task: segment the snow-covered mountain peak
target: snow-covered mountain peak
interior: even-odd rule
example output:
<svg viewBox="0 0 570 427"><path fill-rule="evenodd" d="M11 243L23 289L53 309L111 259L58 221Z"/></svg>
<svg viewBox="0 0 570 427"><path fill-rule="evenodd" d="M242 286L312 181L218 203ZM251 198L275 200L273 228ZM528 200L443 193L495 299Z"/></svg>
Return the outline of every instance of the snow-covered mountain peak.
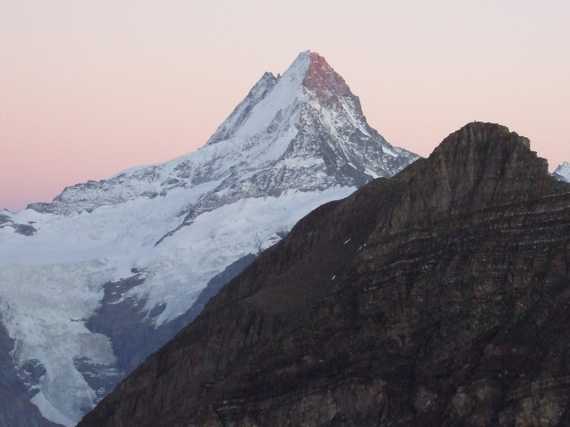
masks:
<svg viewBox="0 0 570 427"><path fill-rule="evenodd" d="M208 143L214 143L233 137L250 138L265 132L277 120L290 119L298 104L313 101L314 104L319 104L323 107L339 97L353 96L348 86L342 77L329 65L325 59L316 52L306 51L300 53L284 73L278 79L271 73L267 73L256 83L247 96L221 125Z"/></svg>
<svg viewBox="0 0 570 427"><path fill-rule="evenodd" d="M555 175L561 178L566 182L570 182L570 162L564 162L554 171Z"/></svg>
<svg viewBox="0 0 570 427"><path fill-rule="evenodd" d="M207 300L263 250L280 240L300 218L324 203L345 197L375 177L394 175L418 157L390 144L366 122L358 99L343 80L316 52L302 52L282 75L264 74L205 145L194 152L162 164L131 168L107 179L69 186L50 203L33 204L19 213L0 212L0 335L3 325L19 351L11 353L15 368L44 418L71 426L120 379L197 315Z"/></svg>
<svg viewBox="0 0 570 427"><path fill-rule="evenodd" d="M303 88L303 83L310 64L310 56L302 52L281 77L275 81L275 83L253 107L247 117L240 124L239 128L234 131L232 136L244 138L250 138L265 132L277 121L283 121L289 119L294 112L296 103L304 100L305 96Z"/></svg>
<svg viewBox="0 0 570 427"><path fill-rule="evenodd" d="M315 93L321 101L328 101L335 96L348 96L353 95L349 87L344 80L328 63L325 58L313 51L308 54L310 60L310 64L304 80L304 86Z"/></svg>
<svg viewBox="0 0 570 427"><path fill-rule="evenodd" d="M124 203L140 197L147 198L164 197L175 189L193 187L209 182L217 187L218 199L227 201L229 188L233 197L240 197L247 187L249 195L264 194L269 188L260 187L262 179L271 179L271 191L275 194L296 187L295 176L300 174L312 183L313 188L327 187L331 177L348 185L360 185L369 179L394 173L414 158L409 152L393 147L367 123L358 98L350 90L343 78L318 53L307 51L301 53L281 76L265 73L204 146L194 152L164 164L133 168L105 180L82 183L68 187L50 203L34 203L28 207L39 212L66 215ZM315 166L325 173L315 175ZM225 192L223 198L218 197L223 188ZM253 178L257 184L250 185Z"/></svg>

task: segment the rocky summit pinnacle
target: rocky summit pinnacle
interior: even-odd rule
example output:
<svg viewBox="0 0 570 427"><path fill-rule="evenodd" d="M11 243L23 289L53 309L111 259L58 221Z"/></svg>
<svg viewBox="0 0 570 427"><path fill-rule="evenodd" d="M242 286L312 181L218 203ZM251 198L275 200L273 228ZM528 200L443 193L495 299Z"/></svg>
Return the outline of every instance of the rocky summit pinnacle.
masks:
<svg viewBox="0 0 570 427"><path fill-rule="evenodd" d="M309 90L315 92L318 98L327 101L334 97L353 96L352 92L344 80L327 62L322 56L314 52L309 52L309 64L304 81L304 86Z"/></svg>
<svg viewBox="0 0 570 427"><path fill-rule="evenodd" d="M306 426L411 427L456 426L549 427L570 425L569 373L570 311L570 186L549 175L544 160L531 150L527 139L495 124L473 123L450 135L427 159L421 159L392 178L377 179L343 200L326 204L299 221L286 238L263 254L213 298L199 317L164 348L150 358L82 420L79 427L160 426L183 425L253 427L302 425Z"/></svg>
<svg viewBox="0 0 570 427"><path fill-rule="evenodd" d="M492 202L507 204L516 200L523 200L533 194L533 190L541 191L543 187L550 185L547 160L538 157L530 148L529 140L503 126L490 123L473 122L448 136L432 154L428 161L421 162L430 170L422 169L420 165L417 170L433 189L430 193L430 198L442 197L430 209L450 209Z"/></svg>
<svg viewBox="0 0 570 427"><path fill-rule="evenodd" d="M340 77L317 54L302 53L280 77L266 72L203 147L167 163L132 168L109 178L69 186L50 203L34 203L19 213L0 212L0 333L5 325L6 339L0 341L0 359L12 362L5 370L14 373L15 384L0 383L0 395L12 397L4 404L14 409L14 419L25 419L25 413L37 414L17 427L38 426L37 418L70 427L152 352L159 348L190 322L225 284L249 265L261 251L281 240L301 217L324 203L343 198L376 177L392 176L417 159L416 155L390 144L367 123L358 101Z"/></svg>

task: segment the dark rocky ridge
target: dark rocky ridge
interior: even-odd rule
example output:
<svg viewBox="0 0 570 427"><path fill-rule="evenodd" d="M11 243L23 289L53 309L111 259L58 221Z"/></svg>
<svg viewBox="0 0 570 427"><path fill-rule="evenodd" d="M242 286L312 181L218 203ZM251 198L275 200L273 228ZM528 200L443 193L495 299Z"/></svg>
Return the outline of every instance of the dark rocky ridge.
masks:
<svg viewBox="0 0 570 427"><path fill-rule="evenodd" d="M83 426L481 426L570 426L570 186L549 176L546 162L529 149L527 140L498 125L474 123L449 136L428 159L419 160L392 179L376 179L345 200L324 205L300 221L286 239L264 253L211 301L201 315L172 341L141 366L78 425Z"/></svg>

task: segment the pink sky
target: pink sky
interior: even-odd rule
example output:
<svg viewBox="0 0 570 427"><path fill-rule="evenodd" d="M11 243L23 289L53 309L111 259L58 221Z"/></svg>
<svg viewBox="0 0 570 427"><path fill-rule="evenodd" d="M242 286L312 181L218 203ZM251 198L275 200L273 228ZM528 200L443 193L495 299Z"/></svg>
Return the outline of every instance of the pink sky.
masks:
<svg viewBox="0 0 570 427"><path fill-rule="evenodd" d="M0 0L0 207L19 209L29 202L50 200L65 186L89 179L101 179L134 165L162 162L200 147L264 71L283 72L299 51L309 49L321 52L360 97L369 122L391 142L426 156L449 133L471 120L498 121L531 138L534 149L554 165L570 158L570 56L567 49L570 38L570 1L501 0L455 1L373 1L291 0L277 3L258 0L229 1L167 0L110 0L88 1L66 0Z"/></svg>

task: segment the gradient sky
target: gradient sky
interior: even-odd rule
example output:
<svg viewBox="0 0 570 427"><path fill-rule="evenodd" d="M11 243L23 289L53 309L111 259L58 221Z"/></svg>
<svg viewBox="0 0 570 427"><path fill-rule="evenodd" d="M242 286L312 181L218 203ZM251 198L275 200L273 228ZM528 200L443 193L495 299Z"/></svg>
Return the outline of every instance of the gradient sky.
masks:
<svg viewBox="0 0 570 427"><path fill-rule="evenodd" d="M291 0L276 2L257 0L48 0L0 0L0 207L19 209L29 202L50 200L65 186L89 179L101 179L134 165L163 162L201 146L264 71L283 72L299 51L310 49L321 53L360 97L369 122L391 142L426 156L450 132L472 120L497 121L532 139L533 148L554 165L570 158L570 2L566 0L484 0L380 1Z"/></svg>

